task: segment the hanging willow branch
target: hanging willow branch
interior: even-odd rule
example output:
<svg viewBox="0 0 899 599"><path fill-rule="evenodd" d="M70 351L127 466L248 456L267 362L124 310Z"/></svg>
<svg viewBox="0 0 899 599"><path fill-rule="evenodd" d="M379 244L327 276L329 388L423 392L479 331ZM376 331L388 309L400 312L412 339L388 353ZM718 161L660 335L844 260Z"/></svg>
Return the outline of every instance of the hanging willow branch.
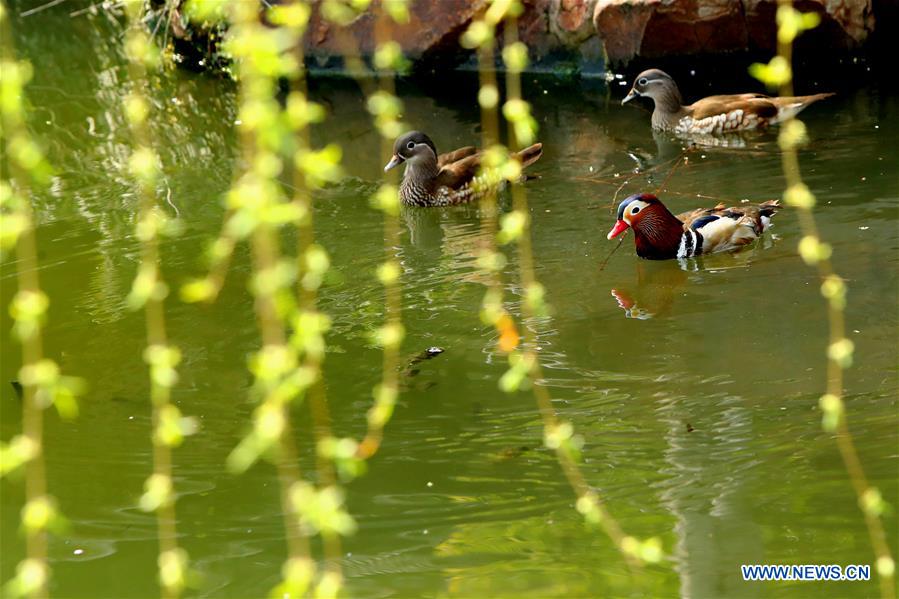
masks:
<svg viewBox="0 0 899 599"><path fill-rule="evenodd" d="M291 345L300 352L300 366L313 381L305 395L312 418L312 432L315 439L317 476L319 489L326 489L336 497L340 497L334 463L342 453L343 445L332 436L328 402L324 384L322 366L326 352L325 334L330 326L330 319L318 310L317 304L319 288L330 261L327 251L315 241L313 199L314 181L308 181L302 166L312 154L309 135L309 125L324 116L321 107L308 101L306 90L306 75L302 42L310 15L309 4L295 0L270 11L270 19L289 33L296 46L291 52L297 57L297 69L287 77L292 87L286 102L286 113L292 130L293 156L288 162L288 169L294 192L291 201L301 216L297 222L297 310L292 319ZM329 526L321 529L325 558L325 571L319 582L318 593L324 595L336 594L343 585L341 540L338 531Z"/></svg>
<svg viewBox="0 0 899 599"><path fill-rule="evenodd" d="M499 146L499 121L498 108L500 97L496 76L495 61L495 42L496 28L508 11L519 5L504 1L493 3L480 19L475 19L461 38L462 46L477 51L479 70L479 87L478 100L481 110L482 147L486 150L484 168L498 168L505 159L505 150ZM520 339L514 320L505 307L504 300L502 272L507 263L506 255L497 247L498 210L496 190L490 188L480 201L481 231L481 247L477 265L487 276L488 288L482 301L481 318L484 323L495 328L498 350L509 355L518 346Z"/></svg>
<svg viewBox="0 0 899 599"><path fill-rule="evenodd" d="M837 274L831 260L832 246L822 241L814 214L815 196L802 180L798 151L808 140L806 126L794 117L783 124L779 136L783 169L787 186L784 195L785 204L796 208L803 235L798 247L799 256L809 265L816 268L821 282L821 293L827 303L829 334L826 393L818 400L823 416L822 429L834 434L838 449L861 508L876 559L875 569L879 577L882 598L896 597L895 563L888 545L881 518L887 506L879 491L868 482L848 425L844 399L844 372L852 363L854 345L845 335L845 313L847 289L844 279ZM801 13L792 7L792 0L778 0L778 55L767 64L753 64L750 73L772 88L778 88L781 96L793 96L792 53L793 41L802 31L816 27L820 19L816 13Z"/></svg>
<svg viewBox="0 0 899 599"><path fill-rule="evenodd" d="M372 199L372 205L383 213L383 230L384 260L378 268L377 275L385 290L385 322L376 334L376 341L383 347L382 379L373 391L374 402L367 416L368 427L357 454L360 459L368 459L377 452L382 441L384 428L391 418L399 393L399 354L405 333L401 315L402 308L401 267L396 257L396 248L400 246L399 199L397 187L389 183L383 183ZM380 164L386 164L392 154L393 141L403 130L398 118L402 110L402 102L395 96L394 73L403 68L404 62L399 45L390 39L391 21L408 22L409 16L405 0L381 5L376 26L376 48L374 59L378 77L378 89L368 97L367 104L380 134Z"/></svg>
<svg viewBox="0 0 899 599"><path fill-rule="evenodd" d="M344 585L340 565L340 536L355 531L355 523L344 508L344 499L334 471L347 445L331 436L322 370L329 319L317 309L317 293L331 264L327 251L314 241L312 191L342 177L340 147L331 144L319 150L310 148L308 126L324 119L324 108L308 100L305 90L303 55L297 46L306 29L312 11L309 3L296 0L269 8L264 26L256 3L231 0L223 13L216 4L194 3L187 13L197 20L228 17L231 24L226 49L234 59L240 92L238 124L243 167L228 193L224 227L212 246L210 275L182 287L182 296L189 301L211 301L218 295L237 244L247 239L251 250L253 271L250 284L262 345L249 364L254 376L253 395L258 401L250 431L228 457L228 467L235 472L243 472L262 457L274 461L278 474L287 550L281 581L272 594L302 596L314 588L316 596L334 597ZM300 470L291 417L292 404L308 399L317 451L318 486L305 481ZM297 230L297 255L292 257L282 248L281 231L291 225ZM322 535L326 561L320 572L311 552L310 536ZM291 89L282 105L277 98L279 83L288 80ZM285 193L282 174L291 181L292 197Z"/></svg>
<svg viewBox="0 0 899 599"><path fill-rule="evenodd" d="M148 70L159 65L158 52L141 24L142 4L133 2L126 6L130 24L126 36L126 45L132 89L125 99L125 110L135 144L130 160L130 169L139 186L140 209L135 233L141 245L141 262L128 299L129 308L144 310L148 345L143 353L150 370L152 417L153 471L145 484L145 491L138 503L142 509L156 513L159 545L158 562L158 577L163 597L179 597L186 585L188 576L188 557L186 551L178 545L175 510L175 491L172 476L172 449L182 443L184 436L192 434L196 428L196 419L183 417L180 411L171 401L171 390L178 378L176 367L180 360L180 350L167 342L164 303L169 291L160 273L160 237L172 228L172 223L156 201L156 185L159 175L159 158L153 149L148 124L151 113L146 93Z"/></svg>
<svg viewBox="0 0 899 599"><path fill-rule="evenodd" d="M47 560L49 531L57 529L64 523L56 501L48 492L44 458L43 411L53 405L65 419L77 415L75 397L82 387L80 380L61 375L58 364L44 355L42 331L49 306L49 299L40 288L35 218L32 203L34 186L41 187L48 183L52 170L37 142L30 136L25 119L25 88L33 72L29 63L16 60L6 4L0 1L0 124L5 169L0 178L0 251L5 260L9 251L15 251L18 290L11 303L10 312L14 321L13 332L22 345L22 365L18 375L22 393L22 433L0 446L0 477L24 467L25 504L20 515L25 539L25 559L19 562L15 577L3 587L4 596L48 597L50 570Z"/></svg>
<svg viewBox="0 0 899 599"><path fill-rule="evenodd" d="M513 320L503 306L500 273L506 261L494 244L517 243L519 275L525 296L522 307L522 316L525 322L547 313L545 290L536 279L530 237L530 215L524 188L517 184L521 179L521 167L510 155L509 149L498 145L498 108L500 99L493 64L496 27L504 22L505 44L502 54L506 70L507 98L501 109L509 128L510 145L513 151L535 142L537 124L521 94L520 74L527 65L527 48L517 40L517 16L524 10L519 0L495 0L481 18L474 21L462 38L463 45L478 50L481 84L478 97L482 110L482 120L487 150L485 168L498 168L512 185L513 210L501 218L497 232L495 197L487 200L482 210L490 245L485 250L480 261L482 267L493 275L491 286L485 298L483 314L486 321L495 326L499 335L499 349L509 354L510 369L501 377L499 384L504 391L515 392L527 379L532 385L544 426L544 443L554 451L564 472L577 497L576 506L588 522L601 526L636 573L643 561L657 562L662 557L660 544L657 538L641 541L626 535L601 502L598 493L588 485L578 464L582 441L570 423L560 421L553 408L548 390L542 383L542 374L537 351L537 339L528 325L521 325L523 339L521 343Z"/></svg>

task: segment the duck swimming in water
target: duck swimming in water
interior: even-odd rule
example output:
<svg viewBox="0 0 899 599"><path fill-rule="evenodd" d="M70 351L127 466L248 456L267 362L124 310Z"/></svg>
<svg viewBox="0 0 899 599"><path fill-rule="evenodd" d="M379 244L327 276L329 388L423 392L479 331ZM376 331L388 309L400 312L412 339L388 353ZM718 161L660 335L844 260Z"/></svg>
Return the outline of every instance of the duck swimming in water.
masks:
<svg viewBox="0 0 899 599"><path fill-rule="evenodd" d="M771 97L757 93L708 96L689 105L683 105L683 100L677 85L668 74L658 69L650 69L640 73L622 104L627 103L638 97L650 97L655 104L651 120L654 129L688 135L693 134L721 134L760 129L783 121L794 116L811 104L835 94L828 93L791 97Z"/></svg>
<svg viewBox="0 0 899 599"><path fill-rule="evenodd" d="M608 234L608 239L613 239L629 228L633 229L636 252L641 258L657 260L692 257L697 255L736 250L752 242L769 228L771 218L780 207L778 200L770 200L759 204L730 207L720 204L712 208L700 208L675 216L655 195L644 193L632 195L621 202L618 209L616 223Z"/></svg>
<svg viewBox="0 0 899 599"><path fill-rule="evenodd" d="M434 207L456 205L478 200L490 191L502 186L506 182L499 177L479 174L483 153L473 146L467 146L445 154L439 154L432 140L423 133L414 130L396 139L392 158L384 168L385 172L403 163L407 165L399 191L401 202L409 206ZM538 161L542 154L542 144L536 143L514 154L523 169Z"/></svg>

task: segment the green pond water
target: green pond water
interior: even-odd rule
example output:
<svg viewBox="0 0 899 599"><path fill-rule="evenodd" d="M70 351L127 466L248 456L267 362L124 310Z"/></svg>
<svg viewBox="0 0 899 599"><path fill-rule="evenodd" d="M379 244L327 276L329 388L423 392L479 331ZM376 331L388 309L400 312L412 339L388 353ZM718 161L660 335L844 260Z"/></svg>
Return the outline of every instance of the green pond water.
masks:
<svg viewBox="0 0 899 599"><path fill-rule="evenodd" d="M821 430L818 402L825 380L826 314L815 273L795 255L800 233L795 212L778 213L772 233L744 252L694 261L650 263L636 258L630 236L600 271L612 247L610 201L623 178L638 172L618 196L661 186L683 144L651 133L647 111L617 105L624 88L529 81L526 87L546 150L528 186L537 276L545 286L553 315L524 323L535 332L555 410L585 437L583 471L628 535L661 537L667 557L635 582L605 535L585 527L553 453L542 447L542 427L532 394L499 392L496 382L508 366L492 331L477 318L486 283L475 262L482 241L477 207L403 213L402 243L393 250L403 266L404 356L438 345L446 349L408 380L382 446L365 476L347 485L348 505L359 531L342 543L348 595L361 597L638 596L875 597L878 582L743 583L738 566L745 563L874 564L866 529L833 438ZM45 416L48 484L69 521L69 530L51 541L52 594L61 597L147 597L156 595L156 520L135 507L152 464L143 314L129 312L124 301L140 258L133 230L138 200L126 166L131 143L120 105L127 82L116 28L59 8L14 21L18 51L34 64L30 129L43 141L58 172L49 189L36 195L41 283L52 303L45 333L47 353L88 385L77 420ZM801 154L802 174L819 199L818 223L849 286L848 331L857 352L846 382L849 423L868 476L894 508L884 519L893 551L899 546L895 511L899 506L897 302L899 288L899 94L871 87L842 93L804 114L812 142ZM211 307L167 301L169 333L184 355L174 401L202 426L175 454L178 530L199 578L191 596L262 597L278 580L285 550L274 468L264 462L239 477L225 471L225 458L247 430L252 410L246 360L260 345L246 282L251 265L245 248L238 251L221 298ZM316 195L316 234L333 259L319 306L334 319L324 373L336 435L361 437L382 355L369 333L383 322L383 290L373 271L383 259L382 217L367 202L383 176L374 132L355 83L315 79L309 86L331 115L314 133L315 144L334 141L343 146L347 179ZM164 246L164 276L175 286L204 272L203 251L223 221L221 198L236 168L235 85L224 80L172 70L153 77L154 137L185 232ZM775 133L753 137L744 148L701 148L671 176L662 197L675 212L701 206L779 197L783 184ZM444 151L479 140L474 82L442 88L402 86L406 122L427 131ZM0 436L7 441L20 429L20 404L11 387L21 358L3 308L0 377ZM18 522L23 496L21 480L3 480L1 578L8 581L24 551ZM511 312L521 314L516 252L510 249L504 294ZM304 468L312 468L306 406L295 410ZM0 268L0 299L5 307L15 292L15 260Z"/></svg>

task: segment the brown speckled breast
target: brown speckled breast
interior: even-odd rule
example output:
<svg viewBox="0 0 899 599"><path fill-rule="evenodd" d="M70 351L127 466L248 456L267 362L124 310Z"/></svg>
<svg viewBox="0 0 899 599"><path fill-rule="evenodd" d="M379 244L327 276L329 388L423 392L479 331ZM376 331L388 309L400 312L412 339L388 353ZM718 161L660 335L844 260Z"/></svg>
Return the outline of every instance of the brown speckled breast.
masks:
<svg viewBox="0 0 899 599"><path fill-rule="evenodd" d="M469 183L458 189L451 189L442 185L432 192L425 186L410 179L404 179L400 186L399 193L402 203L408 206L431 207L439 207L463 204L478 200L483 197L485 193L491 189L495 189L502 185L496 185L496 181L488 180L483 177L477 177Z"/></svg>
<svg viewBox="0 0 899 599"><path fill-rule="evenodd" d="M767 121L763 120L756 114L739 109L732 111L700 119L695 119L689 116L682 117L675 127L675 133L684 134L718 134L755 129L761 126L767 126Z"/></svg>

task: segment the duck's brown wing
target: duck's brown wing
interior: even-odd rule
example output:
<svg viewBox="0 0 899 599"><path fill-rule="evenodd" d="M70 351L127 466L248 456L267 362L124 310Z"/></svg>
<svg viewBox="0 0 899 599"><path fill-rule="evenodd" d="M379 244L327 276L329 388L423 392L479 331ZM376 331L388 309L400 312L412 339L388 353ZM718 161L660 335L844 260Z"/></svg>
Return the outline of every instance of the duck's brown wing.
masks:
<svg viewBox="0 0 899 599"><path fill-rule="evenodd" d="M474 155L478 153L478 149L473 146L467 146L438 156L438 166L441 167L446 166L455 162Z"/></svg>
<svg viewBox="0 0 899 599"><path fill-rule="evenodd" d="M771 218L779 208L779 200L771 200L760 204L734 207L725 207L722 203L711 209L693 211L680 216L685 223L685 227L702 234L703 240L703 254L729 250L749 243L756 239L768 228Z"/></svg>
<svg viewBox="0 0 899 599"><path fill-rule="evenodd" d="M479 176L482 154L473 148L462 148L455 153L470 152L467 156L453 160L442 165L435 180L435 188L445 187L452 191L467 190L457 197L459 203L469 200L487 189L499 186L504 182L500 171L493 169ZM536 162L542 156L542 144L536 143L520 151L516 155L524 168Z"/></svg>
<svg viewBox="0 0 899 599"><path fill-rule="evenodd" d="M684 223L685 228L689 228L696 219L713 214L717 211L725 209L725 205L723 203L719 203L713 208L703 208L695 209L675 216Z"/></svg>
<svg viewBox="0 0 899 599"><path fill-rule="evenodd" d="M764 120L775 118L778 114L778 107L773 98L760 94L751 93L747 94L725 95L710 96L696 102L688 107L690 114L695 121L724 114L728 115L738 110L742 111L745 116L753 115Z"/></svg>
<svg viewBox="0 0 899 599"><path fill-rule="evenodd" d="M711 216L728 218L737 220L744 217L748 217L755 221L760 221L761 217L765 217L769 218L775 214L780 207L779 200L771 200L758 204L749 204L728 207L723 203L719 203L712 208L702 208L682 213L676 217L685 223L685 227L693 227L695 222L699 219Z"/></svg>
<svg viewBox="0 0 899 599"><path fill-rule="evenodd" d="M458 190L470 183L477 173L480 165L481 158L480 154L477 153L445 165L440 170L436 178L435 183L437 187L444 186L452 190Z"/></svg>

